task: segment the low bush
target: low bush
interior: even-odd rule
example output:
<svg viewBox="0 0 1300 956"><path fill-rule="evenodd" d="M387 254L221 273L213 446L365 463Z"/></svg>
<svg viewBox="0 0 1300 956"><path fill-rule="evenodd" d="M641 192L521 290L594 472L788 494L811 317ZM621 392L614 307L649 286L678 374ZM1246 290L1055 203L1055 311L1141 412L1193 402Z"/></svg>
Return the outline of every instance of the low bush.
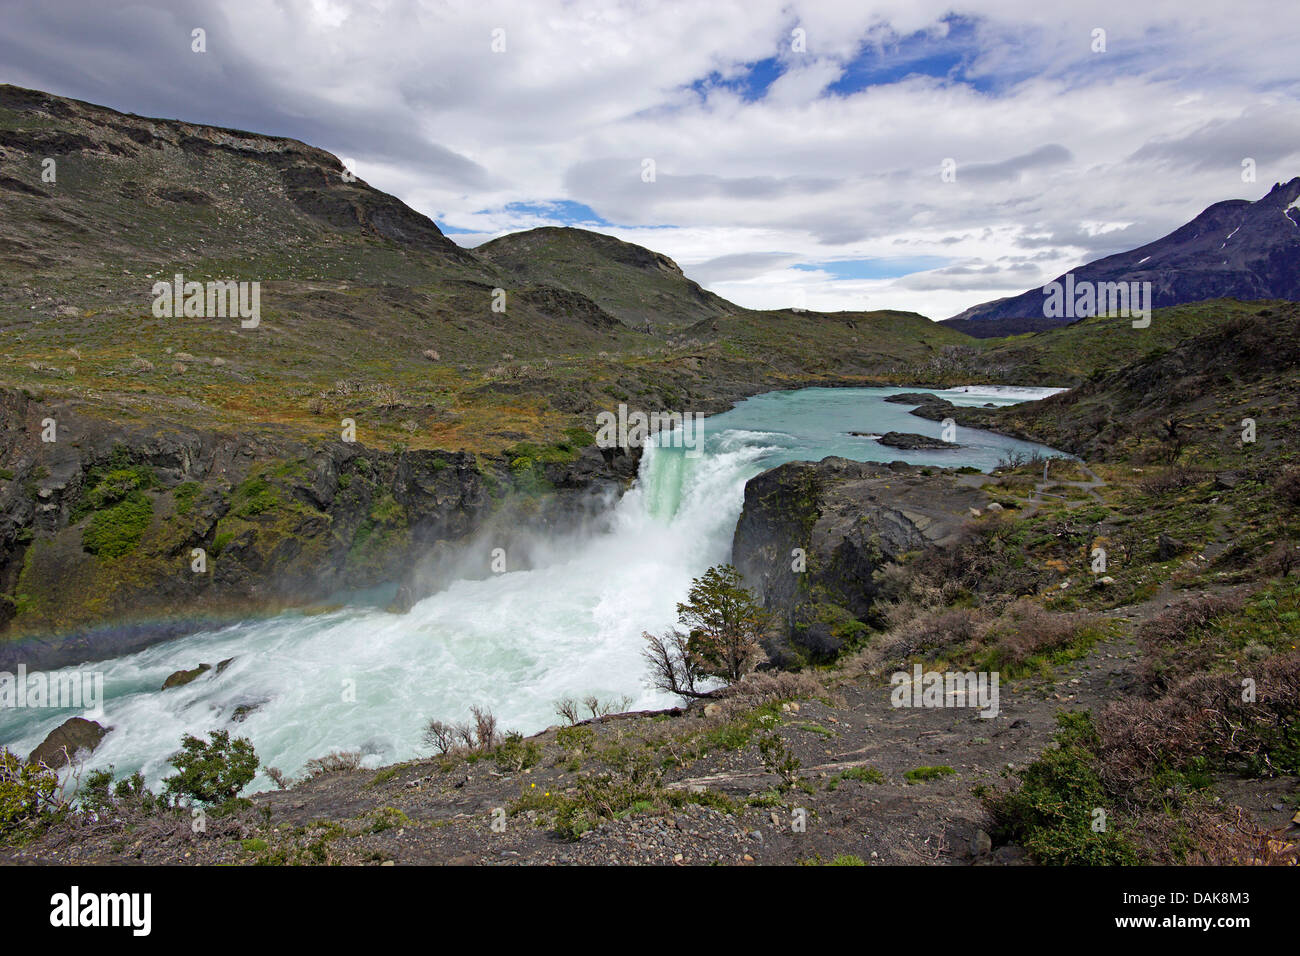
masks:
<svg viewBox="0 0 1300 956"><path fill-rule="evenodd" d="M0 838L8 838L21 829L46 819L57 813L61 805L58 797L59 783L57 774L44 766L28 764L5 748L0 753Z"/></svg>
<svg viewBox="0 0 1300 956"><path fill-rule="evenodd" d="M171 764L178 773L163 780L163 791L174 798L183 797L206 804L221 804L234 799L243 788L254 779L260 762L250 742L245 738L231 739L227 730L210 731L208 742L187 733L182 739L182 750L171 758Z"/></svg>

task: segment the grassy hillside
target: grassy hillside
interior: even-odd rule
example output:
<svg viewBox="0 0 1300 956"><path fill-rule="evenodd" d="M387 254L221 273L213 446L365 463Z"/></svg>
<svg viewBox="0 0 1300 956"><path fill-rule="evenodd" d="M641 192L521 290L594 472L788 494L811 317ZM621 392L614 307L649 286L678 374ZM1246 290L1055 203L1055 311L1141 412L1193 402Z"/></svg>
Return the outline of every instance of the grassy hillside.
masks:
<svg viewBox="0 0 1300 956"><path fill-rule="evenodd" d="M1185 337L1173 338L1173 331L1164 333L1165 344L1155 344L1132 360L1111 369L1107 363L1119 355L1103 346L1091 356L1094 366L1086 380L1070 391L1040 402L990 411L980 409L958 410L958 421L992 427L1037 439L1084 456L1111 461L1130 458L1140 465L1180 461L1210 467L1240 466L1266 454L1294 455L1300 408L1293 392L1300 360L1300 305L1293 303L1253 304L1231 303L1213 311L1155 316L1151 331L1161 325L1161 318L1187 320ZM1242 441L1244 418L1255 422L1254 441ZM1068 341L1055 343L1060 361L1069 354ZM927 418L940 414L939 408L922 409ZM1124 330L1112 330L1117 339Z"/></svg>
<svg viewBox="0 0 1300 956"><path fill-rule="evenodd" d="M949 323L935 323L936 327L955 333L957 340L942 347L924 361L890 368L888 374L897 381L931 385L937 387L983 382L1045 386L1070 387L1148 356L1155 357L1186 339L1233 320L1285 310L1292 303L1267 301L1245 302L1233 299L1220 299L1154 310L1149 327L1133 329L1131 317L1090 317L1056 329L997 338L969 339Z"/></svg>
<svg viewBox="0 0 1300 956"><path fill-rule="evenodd" d="M865 381L892 364L922 362L936 347L969 339L902 313L836 314L750 313L698 288L660 254L584 230L537 230L491 242L477 254L455 246L428 219L361 181L351 181L337 157L293 140L140 117L12 86L0 88L0 326L4 333L2 383L54 400L74 398L114 421L169 421L224 430L269 426L303 439L337 436L341 418L353 417L365 444L494 452L525 439L550 442L620 400L691 410L714 410L743 395L802 379ZM229 279L261 282L261 324L250 330L229 318L154 317L152 285L179 273L194 281ZM55 182L42 181L43 160L54 159Z"/></svg>
<svg viewBox="0 0 1300 956"><path fill-rule="evenodd" d="M676 264L666 256L613 237L578 229L545 227L507 235L477 247L476 254L526 280L578 292L595 301L630 327L660 334L711 317L732 314L742 310L686 278Z"/></svg>

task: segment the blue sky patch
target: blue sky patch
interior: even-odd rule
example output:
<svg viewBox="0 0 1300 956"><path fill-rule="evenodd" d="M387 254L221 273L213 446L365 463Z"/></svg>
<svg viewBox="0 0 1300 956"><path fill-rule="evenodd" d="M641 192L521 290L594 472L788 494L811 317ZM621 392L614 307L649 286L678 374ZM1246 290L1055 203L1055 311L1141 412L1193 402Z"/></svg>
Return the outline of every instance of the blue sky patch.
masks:
<svg viewBox="0 0 1300 956"><path fill-rule="evenodd" d="M791 267L803 271L819 271L829 273L835 280L887 279L896 278L945 266L951 261L943 257L931 256L842 260L799 264Z"/></svg>
<svg viewBox="0 0 1300 956"><path fill-rule="evenodd" d="M969 76L967 70L980 51L975 21L970 18L952 15L944 19L949 28L946 36L937 36L929 32L921 31L899 38L880 47L873 43L864 44L856 57L846 64L842 77L826 89L829 94L850 95L872 86L895 83L913 75L923 75L947 81L967 83L982 92L988 92L995 84L990 78Z"/></svg>
<svg viewBox="0 0 1300 956"><path fill-rule="evenodd" d="M713 71L707 76L691 84L690 88L703 98L713 89L724 89L736 93L746 102L753 102L763 98L771 86L785 71L784 67L776 57L770 57L765 59L744 64L740 73L734 76L724 77L717 71Z"/></svg>

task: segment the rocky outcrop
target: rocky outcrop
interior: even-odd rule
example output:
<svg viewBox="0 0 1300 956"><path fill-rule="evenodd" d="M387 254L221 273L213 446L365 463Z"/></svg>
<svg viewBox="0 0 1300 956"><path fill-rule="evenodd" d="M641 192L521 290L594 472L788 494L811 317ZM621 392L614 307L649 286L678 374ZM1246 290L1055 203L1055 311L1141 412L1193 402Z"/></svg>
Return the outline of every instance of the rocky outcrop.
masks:
<svg viewBox="0 0 1300 956"><path fill-rule="evenodd" d="M35 765L42 764L57 771L79 752L92 752L109 731L97 722L74 716L53 730L28 758L28 763Z"/></svg>
<svg viewBox="0 0 1300 956"><path fill-rule="evenodd" d="M972 508L981 509L987 504L986 494L947 470L925 475L919 468L900 462L883 465L828 458L818 463L792 462L756 476L746 484L744 507L733 538L732 561L775 619L763 645L778 667L832 658L864 631L876 596L875 571L904 554L948 542L960 531Z"/></svg>
<svg viewBox="0 0 1300 956"><path fill-rule="evenodd" d="M992 409L954 405L940 398L916 407L910 413L937 422L951 417L959 426L981 428L1049 446L1089 460L1117 461L1132 455L1146 458L1167 456L1174 435L1183 443L1222 442L1225 450L1238 445L1244 408L1276 408L1278 426L1287 420L1285 411L1294 405L1291 385L1300 367L1300 304L1287 302L1231 315L1169 346L1154 349L1112 370L1098 370L1073 388L1038 401L1019 403ZM1295 429L1285 426L1259 432L1260 447L1289 443Z"/></svg>

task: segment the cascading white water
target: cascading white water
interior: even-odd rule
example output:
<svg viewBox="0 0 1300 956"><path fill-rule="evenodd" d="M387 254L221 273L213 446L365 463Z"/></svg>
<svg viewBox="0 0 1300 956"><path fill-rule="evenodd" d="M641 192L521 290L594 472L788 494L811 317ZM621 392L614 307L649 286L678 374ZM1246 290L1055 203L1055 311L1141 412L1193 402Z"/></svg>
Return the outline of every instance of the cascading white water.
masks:
<svg viewBox="0 0 1300 956"><path fill-rule="evenodd" d="M198 633L132 655L76 669L104 674L106 702L101 724L114 728L87 762L88 768L113 765L120 774L140 769L152 785L164 776L182 735L224 728L251 739L264 764L293 774L308 760L337 750L361 750L370 766L424 754L420 738L429 719L464 720L471 705L489 706L505 728L531 733L557 721L553 703L562 696L630 697L634 708L665 706L673 701L646 687L641 634L670 626L694 576L728 558L747 479L783 461L842 455L870 460L908 460L989 467L1008 449L1037 447L966 429L963 452L902 452L847 435L849 428L937 432L938 427L879 400L898 389L810 389L760 396L708 421L703 453L694 458L679 448L648 448L635 486L617 502L605 533L556 537L533 568L456 582L399 615L364 606L318 615L286 614ZM0 710L0 742L24 756L73 711ZM220 676L211 672L180 688L159 690L170 672L234 658ZM961 404L1017 401L1034 396L985 390L946 395ZM250 708L242 722L233 722L240 707Z"/></svg>

